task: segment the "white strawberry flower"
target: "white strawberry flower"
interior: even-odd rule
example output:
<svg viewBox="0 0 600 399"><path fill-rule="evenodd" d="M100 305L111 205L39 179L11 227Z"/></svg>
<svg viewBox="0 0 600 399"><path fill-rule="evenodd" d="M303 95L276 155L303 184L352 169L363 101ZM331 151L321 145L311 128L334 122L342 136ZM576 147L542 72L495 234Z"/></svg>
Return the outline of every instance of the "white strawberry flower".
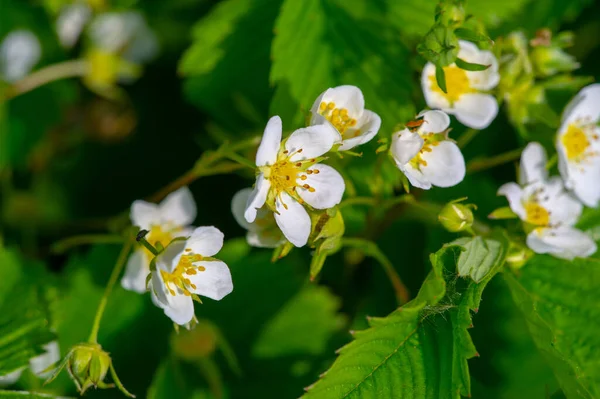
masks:
<svg viewBox="0 0 600 399"><path fill-rule="evenodd" d="M26 30L17 30L9 33L0 44L0 79L12 83L25 77L31 70L35 64L37 64L41 57L41 46L39 41L35 35L31 32Z"/></svg>
<svg viewBox="0 0 600 399"><path fill-rule="evenodd" d="M45 379L51 376L54 369L48 370L48 368L60 360L60 349L57 341L53 341L44 345L43 348L45 352L40 355L30 359L29 362L29 367L33 373L41 379ZM24 368L21 368L8 374L0 376L0 386L8 386L14 384L20 378Z"/></svg>
<svg viewBox="0 0 600 399"><path fill-rule="evenodd" d="M252 223L256 220L258 211L265 205L274 213L275 221L285 236L293 245L300 247L306 244L311 230L311 220L304 204L316 209L327 209L337 205L341 200L346 186L341 175L332 167L319 163L319 158L332 148L335 137L331 132L331 127L323 124L298 129L282 142L282 121L277 115L269 120L256 155L256 164L259 170L254 189L249 198L244 216L247 223Z"/></svg>
<svg viewBox="0 0 600 399"><path fill-rule="evenodd" d="M66 48L72 48L78 40L86 24L92 16L92 9L87 3L75 3L74 4L66 5L61 9L56 21L56 29L59 40L62 46Z"/></svg>
<svg viewBox="0 0 600 399"><path fill-rule="evenodd" d="M233 291L232 278L228 267L225 263L211 257L219 252L223 245L223 233L214 227L197 227L186 241L174 241L161 253L156 258L156 270L152 272L150 283L153 302L164 310L165 314L176 324L185 325L192 321L194 317L194 307L193 300L196 295L207 297L216 300L220 300Z"/></svg>
<svg viewBox="0 0 600 399"><path fill-rule="evenodd" d="M437 83L435 75L435 65L430 62L425 65L422 74L421 83L424 96L428 106L433 109L440 109L449 114L453 114L463 124L474 129L483 129L490 125L497 115L498 111L498 103L493 95L486 93L498 85L500 78L498 71L498 63L494 55L490 51L480 50L475 44L465 41L459 41L460 50L457 57L467 62L490 66L485 71L468 71L460 68L454 63L444 68L446 83L447 93L444 93Z"/></svg>
<svg viewBox="0 0 600 399"><path fill-rule="evenodd" d="M364 108L365 104L364 97L361 91L358 87L349 85L345 85L328 89L319 96L314 103L311 109L312 116L310 125L314 125L327 124L333 126L337 132L335 144L340 144L339 151L345 151L351 149L359 145L366 143L375 137L381 125L381 118L375 113Z"/></svg>
<svg viewBox="0 0 600 399"><path fill-rule="evenodd" d="M451 187L461 182L465 175L465 163L463 155L457 145L446 136L450 124L450 120L447 114L441 111L434 110L421 112L414 128L406 128L393 134L390 150L397 166L406 176L413 186L423 189L429 189L433 186L444 187Z"/></svg>
<svg viewBox="0 0 600 399"><path fill-rule="evenodd" d="M253 190L250 188L246 188L237 192L232 199L231 207L233 216L240 226L248 230L246 237L247 241L251 246L263 248L274 248L286 242L285 238L276 223L273 213L264 206L257 210L256 219L251 223L247 222L244 215L246 210L246 206Z"/></svg>
<svg viewBox="0 0 600 399"><path fill-rule="evenodd" d="M140 200L135 201L131 206L130 217L132 224L149 232L146 237L147 241L154 246L159 242L164 248L175 238L191 236L193 228L190 224L195 220L197 212L196 204L190 191L187 187L183 187L170 194L159 204L155 204ZM146 292L146 279L150 271L149 266L153 255L145 247L140 247L129 258L121 284L125 289L140 293Z"/></svg>
<svg viewBox="0 0 600 399"><path fill-rule="evenodd" d="M559 170L565 182L565 186L569 189L586 205L592 207L597 207L600 202L600 84L593 84L582 89L566 108L563 114L562 122L557 135L556 145L559 158Z"/></svg>
<svg viewBox="0 0 600 399"><path fill-rule="evenodd" d="M523 152L521 158L521 164L520 185L516 183L507 183L500 187L498 194L506 196L511 209L531 230L527 237L527 244L535 253L549 253L556 257L570 260L576 257L587 257L596 252L597 248L595 242L583 232L573 227L580 217L583 206L565 190L562 180L557 176L549 178L545 167L546 163L546 152L539 143L530 143Z"/></svg>

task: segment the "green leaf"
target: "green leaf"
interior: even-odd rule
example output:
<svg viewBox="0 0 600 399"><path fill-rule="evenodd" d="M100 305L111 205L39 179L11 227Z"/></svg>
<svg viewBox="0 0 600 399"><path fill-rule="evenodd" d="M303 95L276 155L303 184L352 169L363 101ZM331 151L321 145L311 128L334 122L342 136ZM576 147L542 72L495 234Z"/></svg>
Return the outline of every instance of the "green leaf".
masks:
<svg viewBox="0 0 600 399"><path fill-rule="evenodd" d="M536 344L552 368L565 394L570 398L594 398L600 396L600 368L597 363L600 358L600 297L600 261L596 259L576 259L572 261L561 260L545 255L537 255L531 259L521 271L520 275L509 274L505 275L514 300L525 316L530 331Z"/></svg>
<svg viewBox="0 0 600 399"><path fill-rule="evenodd" d="M323 398L378 398L407 397L424 398L457 397L470 395L470 381L467 360L477 354L467 329L471 327L471 310L477 310L484 287L503 264L508 241L500 236L502 252L492 270L480 283L470 282L463 291L453 278L447 282L444 276L454 270L458 253L462 248L455 245L447 245L431 256L432 270L427 277L415 299L384 318L370 318L370 329L354 332L354 341L339 350L340 356L322 378L309 388L306 399Z"/></svg>
<svg viewBox="0 0 600 399"><path fill-rule="evenodd" d="M415 84L408 62L408 50L400 41L396 40L389 28L375 21L367 20L365 15L351 14L347 9L358 2L345 3L333 0L309 0L303 1L285 0L276 23L272 52L273 64L270 77L272 83L277 84L277 90L271 106L271 113L283 115L285 127L289 126L287 120L292 117L294 127L303 125L317 96L328 88L344 84L357 85L363 92L367 108L379 114L383 122L383 129L390 129L398 122L412 117L415 112L410 100L410 90Z"/></svg>
<svg viewBox="0 0 600 399"><path fill-rule="evenodd" d="M35 392L19 391L14 391L0 390L0 399L69 399L68 397L62 396L57 396L49 394Z"/></svg>
<svg viewBox="0 0 600 399"><path fill-rule="evenodd" d="M465 70L470 71L483 71L489 68L490 65L486 65L474 63L471 63L463 60L459 58L456 58L455 62L458 67Z"/></svg>
<svg viewBox="0 0 600 399"><path fill-rule="evenodd" d="M436 66L435 75L437 84L444 93L447 93L447 91L445 75L443 68L440 66Z"/></svg>
<svg viewBox="0 0 600 399"><path fill-rule="evenodd" d="M470 276L476 282L480 282L490 271L492 267L498 263L498 257L503 256L502 245L497 241L476 236L472 238L461 238L454 241L451 245L458 245L464 248L458 259L457 266L459 276Z"/></svg>
<svg viewBox="0 0 600 399"><path fill-rule="evenodd" d="M197 380L200 376L196 374L190 375L186 372L186 368L190 368L187 364L181 363L173 358L169 358L162 362L156 372L149 388L147 398L150 399L161 399L165 398L176 399L211 399L215 398L208 389L198 387Z"/></svg>
<svg viewBox="0 0 600 399"><path fill-rule="evenodd" d="M267 358L302 354L317 355L322 354L327 347L327 343L334 333L343 326L344 318L337 311L341 304L338 298L332 295L326 288L313 285L307 285L294 297L287 302L283 307L263 328L254 345L253 353L256 357Z"/></svg>

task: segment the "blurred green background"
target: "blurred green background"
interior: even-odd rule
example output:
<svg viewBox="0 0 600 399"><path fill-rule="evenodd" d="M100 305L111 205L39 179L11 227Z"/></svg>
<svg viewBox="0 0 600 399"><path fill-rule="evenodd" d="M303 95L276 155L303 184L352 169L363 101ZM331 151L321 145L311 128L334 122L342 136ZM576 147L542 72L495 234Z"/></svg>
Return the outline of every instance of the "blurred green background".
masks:
<svg viewBox="0 0 600 399"><path fill-rule="evenodd" d="M379 136L389 138L395 125L407 121L424 106L418 78L424 61L414 48L432 24L436 1L410 0L256 0L194 1L122 0L109 3L112 10L133 9L142 12L159 39L161 51L136 82L124 86L128 101L110 101L92 93L77 78L53 82L0 105L0 228L0 306L10 302L12 293L32 289L47 307L63 353L88 336L93 316L120 247L113 245L83 246L59 255L51 251L53 243L68 236L107 231L109 219L127 210L133 200L147 197L186 172L203 153L222 144L261 134L270 115L280 114L287 132L301 126L314 98L326 88L341 84L355 84L364 91L367 107L382 115L383 123ZM217 225L228 241L219 256L231 266L235 291L220 302L208 300L196 309L197 318L214 324L236 355L240 372L228 362L210 328L190 338L200 355L186 359L176 350L171 321L145 297L117 287L110 299L98 340L111 355L124 386L141 398L298 398L335 359L335 350L351 340L348 330L366 328L366 316L385 316L396 308L394 294L384 272L375 261L349 250L328 258L318 285L307 282L310 250L302 249L273 265L270 251L248 248L230 210L230 199L239 189L252 185L253 174L244 170L234 174L205 177L189 185L198 203L197 225ZM469 360L475 398L543 398L554 394L559 386L526 332L525 324L501 279L494 279L486 291L471 333L481 357ZM576 34L575 46L568 50L583 65L576 75L600 77L600 2L588 0L469 0L466 10L482 21L493 39L521 28L531 37L537 29L570 30ZM374 238L414 295L430 267L427 257L455 236L404 213L393 222L368 225L369 209L358 207L343 210L348 235ZM42 58L36 68L77 57L78 49L66 51L59 46L54 29L54 13L61 0L0 0L0 39L18 27L33 31L42 43ZM514 180L516 164L510 163L485 172L470 174L460 186L422 193L421 198L442 203L465 195L479 206L477 214L482 217L505 202L494 194L501 183ZM344 161L359 194L389 196L398 192L399 173L390 161L377 167L376 141L362 147L363 157ZM480 134L464 150L466 160L494 155L519 147L523 142L502 111L491 127ZM74 385L64 375L43 390L51 393L76 396ZM41 389L41 381L24 374L16 387L23 390ZM90 390L89 398L119 398L118 390ZM464 128L453 122L452 138L459 137ZM549 142L552 132L542 133Z"/></svg>

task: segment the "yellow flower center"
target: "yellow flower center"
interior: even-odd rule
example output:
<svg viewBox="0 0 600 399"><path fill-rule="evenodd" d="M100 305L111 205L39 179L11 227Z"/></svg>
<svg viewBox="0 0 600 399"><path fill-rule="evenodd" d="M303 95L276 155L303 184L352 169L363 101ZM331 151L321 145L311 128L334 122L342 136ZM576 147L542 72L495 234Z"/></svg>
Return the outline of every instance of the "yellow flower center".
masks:
<svg viewBox="0 0 600 399"><path fill-rule="evenodd" d="M547 226L549 223L549 219L550 215L548 211L543 207L536 202L528 202L524 205L526 213L526 221L531 224L539 226Z"/></svg>
<svg viewBox="0 0 600 399"><path fill-rule="evenodd" d="M93 50L88 53L87 57L88 69L87 73L84 77L85 81L91 86L96 87L105 87L114 85L117 80L119 72L119 66L120 60L118 56L108 52L99 50Z"/></svg>
<svg viewBox="0 0 600 399"><path fill-rule="evenodd" d="M579 125L573 124L569 124L567 131L562 137L561 140L566 150L568 159L571 160L579 159L586 151L590 145L590 142L585 132Z"/></svg>
<svg viewBox="0 0 600 399"><path fill-rule="evenodd" d="M349 116L347 108L336 108L335 102L321 102L319 109L319 113L327 119L339 132L343 136L349 128L356 126L357 120ZM358 131L351 132L351 137L355 137L360 134L360 130L356 130Z"/></svg>
<svg viewBox="0 0 600 399"><path fill-rule="evenodd" d="M439 145L440 141L434 133L429 133L425 134L421 134L421 136L424 140L423 146L417 155L410 160L408 163L416 169L420 170L421 167L426 167L428 164L426 160L422 159L422 154L429 152L433 152L431 147Z"/></svg>
<svg viewBox="0 0 600 399"><path fill-rule="evenodd" d="M178 288L187 296L191 296L193 294L189 291L197 288L195 284L192 283L188 276L195 275L199 272L206 271L205 267L201 266L194 266L194 263L204 260L202 256L191 252L191 249L188 248L184 250L186 253L182 255L178 264L173 271L172 273L162 270L160 272L166 287L169 293L174 296L176 295L175 289L171 287L171 284Z"/></svg>
<svg viewBox="0 0 600 399"><path fill-rule="evenodd" d="M149 232L146 238L149 243L155 246L159 242L164 248L175 238L177 233L181 232L181 227L177 226L161 225L151 225ZM152 255L149 250L145 249L149 255Z"/></svg>
<svg viewBox="0 0 600 399"><path fill-rule="evenodd" d="M462 95L476 91L471 87L469 79L466 71L454 65L451 65L443 68L445 74L447 93L444 93L442 89L438 86L435 74L428 77L431 83L431 89L443 96L452 104L458 100Z"/></svg>

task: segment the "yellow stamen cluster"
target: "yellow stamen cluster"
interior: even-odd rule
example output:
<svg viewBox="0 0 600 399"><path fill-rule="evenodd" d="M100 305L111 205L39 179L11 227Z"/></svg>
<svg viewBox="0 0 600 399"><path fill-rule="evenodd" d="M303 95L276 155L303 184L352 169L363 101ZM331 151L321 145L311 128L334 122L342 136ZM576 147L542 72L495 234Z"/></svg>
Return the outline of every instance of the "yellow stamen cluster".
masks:
<svg viewBox="0 0 600 399"><path fill-rule="evenodd" d="M432 147L439 145L440 141L436 138L434 133L421 134L421 136L424 140L423 146L419 152L416 156L412 158L409 164L413 166L414 168L419 169L422 167L425 167L429 164L421 157L425 153L432 152Z"/></svg>
<svg viewBox="0 0 600 399"><path fill-rule="evenodd" d="M461 96L468 93L476 91L471 87L469 79L466 71L454 65L443 68L445 74L447 93L444 93L442 89L438 86L435 74L429 76L432 91L442 95L452 104L457 101L458 101Z"/></svg>
<svg viewBox="0 0 600 399"><path fill-rule="evenodd" d="M598 140L599 136L594 131L593 125L587 125L575 123L571 123L568 127L566 133L561 137L561 141L566 150L567 156L569 160L578 162L584 160L586 157L598 155L598 152L588 151L593 141Z"/></svg>
<svg viewBox="0 0 600 399"><path fill-rule="evenodd" d="M321 102L319 109L319 113L323 116L338 130L340 134L344 135L349 128L353 128L357 124L357 120L349 116L348 110L345 108L336 108L335 102ZM351 137L356 137L357 135L354 131Z"/></svg>
<svg viewBox="0 0 600 399"><path fill-rule="evenodd" d="M549 211L542 206L538 203L534 201L529 201L524 205L526 213L526 221L531 224L538 226L549 226L550 215Z"/></svg>
<svg viewBox="0 0 600 399"><path fill-rule="evenodd" d="M201 261L203 257L197 254L193 254L189 247L181 257L179 263L171 273L161 270L160 272L168 292L175 297L176 293L174 288L170 286L171 284L178 288L187 296L191 296L193 294L189 291L198 288L192 283L188 276L196 275L197 273L207 270L202 266L194 266L194 263Z"/></svg>
<svg viewBox="0 0 600 399"><path fill-rule="evenodd" d="M154 246L159 242L165 248L176 236L176 234L182 229L179 227L175 227L169 228L169 226L161 225L151 225L148 235L146 237L147 241ZM149 255L152 255L149 250L145 249Z"/></svg>

